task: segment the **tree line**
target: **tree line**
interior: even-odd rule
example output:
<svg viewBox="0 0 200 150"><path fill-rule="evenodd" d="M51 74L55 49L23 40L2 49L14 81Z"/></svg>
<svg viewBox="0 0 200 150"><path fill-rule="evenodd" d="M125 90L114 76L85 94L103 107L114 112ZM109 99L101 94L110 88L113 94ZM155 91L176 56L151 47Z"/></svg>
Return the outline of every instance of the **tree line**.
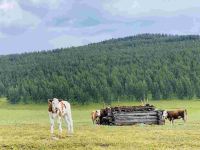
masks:
<svg viewBox="0 0 200 150"><path fill-rule="evenodd" d="M0 56L0 95L8 98L10 103L31 103L29 102L39 103L46 102L48 98L56 97L66 99L73 103L86 104L92 102L104 102L109 103L120 100L140 100L146 98L158 100L163 99L169 99L173 98L184 99L200 98L200 37L197 35L188 35L184 36L159 34L143 34L122 38L114 39L79 47L64 48L47 51Z"/></svg>

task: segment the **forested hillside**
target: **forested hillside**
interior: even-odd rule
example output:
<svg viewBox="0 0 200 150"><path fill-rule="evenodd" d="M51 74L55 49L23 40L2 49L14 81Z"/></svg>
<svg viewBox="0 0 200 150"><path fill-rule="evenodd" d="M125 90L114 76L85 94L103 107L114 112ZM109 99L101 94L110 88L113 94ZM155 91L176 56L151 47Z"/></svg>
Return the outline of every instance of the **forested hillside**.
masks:
<svg viewBox="0 0 200 150"><path fill-rule="evenodd" d="M56 97L66 99L74 103L84 104L90 102L100 102L104 101L108 103L119 100L139 100L147 97L150 99L164 99L177 98L181 99L188 98L200 97L200 37L195 35L181 36L177 36L157 34L144 34L135 36L117 39L113 39L99 43L78 47L66 48L43 52L31 53L27 53L19 55L0 56L0 95L8 97L8 100L12 103L25 102L23 103L34 102L46 102L48 98Z"/></svg>

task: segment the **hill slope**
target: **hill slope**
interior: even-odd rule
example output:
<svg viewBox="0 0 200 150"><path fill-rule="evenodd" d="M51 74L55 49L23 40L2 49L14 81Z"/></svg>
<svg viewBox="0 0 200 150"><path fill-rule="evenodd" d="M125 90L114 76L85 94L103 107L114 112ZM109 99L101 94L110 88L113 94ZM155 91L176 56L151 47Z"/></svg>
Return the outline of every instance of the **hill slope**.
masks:
<svg viewBox="0 0 200 150"><path fill-rule="evenodd" d="M102 101L109 102L119 99L142 99L147 96L153 99L165 99L175 97L182 99L187 98L200 97L200 37L195 35L181 36L177 36L157 34L143 34L135 36L105 41L98 43L80 47L75 47L50 51L46 52L30 53L18 55L10 55L0 57L0 95L8 97L9 101L13 103L34 101L35 102L46 102L47 98L55 97L64 98L77 103L98 102Z"/></svg>

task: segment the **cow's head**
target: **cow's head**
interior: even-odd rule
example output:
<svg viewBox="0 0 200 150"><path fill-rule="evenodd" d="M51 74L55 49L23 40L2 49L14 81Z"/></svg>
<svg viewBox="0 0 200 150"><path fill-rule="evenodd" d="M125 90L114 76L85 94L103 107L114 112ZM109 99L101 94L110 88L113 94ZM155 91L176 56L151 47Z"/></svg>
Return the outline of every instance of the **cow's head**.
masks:
<svg viewBox="0 0 200 150"><path fill-rule="evenodd" d="M164 110L163 113L162 117L164 118L162 119L167 119L168 115L167 110Z"/></svg>
<svg viewBox="0 0 200 150"><path fill-rule="evenodd" d="M101 113L100 110L96 110L96 117L100 117Z"/></svg>
<svg viewBox="0 0 200 150"><path fill-rule="evenodd" d="M52 103L52 110L53 112L57 112L59 105L59 100L57 98L53 98Z"/></svg>

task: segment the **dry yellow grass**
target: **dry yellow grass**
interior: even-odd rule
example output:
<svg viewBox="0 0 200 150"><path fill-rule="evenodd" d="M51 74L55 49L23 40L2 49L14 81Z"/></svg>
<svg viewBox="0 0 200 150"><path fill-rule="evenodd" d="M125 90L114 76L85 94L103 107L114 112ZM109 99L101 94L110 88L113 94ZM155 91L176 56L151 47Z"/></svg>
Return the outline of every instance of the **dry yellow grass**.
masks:
<svg viewBox="0 0 200 150"><path fill-rule="evenodd" d="M89 114L93 107L73 107L73 113L75 129L75 134L71 137L66 135L66 128L63 123L63 133L59 140L52 140L49 130L49 123L46 106L28 105L22 105L14 106L2 104L0 106L0 149L26 149L24 150L31 149L44 150L53 149L82 150L124 150L163 150L167 149L172 150L173 149L182 150L184 149L189 150L196 150L200 149L200 101L165 101L155 102L151 102L160 108L171 108L184 107L188 108L189 118L188 122L184 125L181 120L175 122L175 126L171 126L168 121L167 124L163 126L151 125L153 126L146 125L124 126L116 127L118 126L93 126L91 122ZM56 127L55 133L57 137L58 130Z"/></svg>

